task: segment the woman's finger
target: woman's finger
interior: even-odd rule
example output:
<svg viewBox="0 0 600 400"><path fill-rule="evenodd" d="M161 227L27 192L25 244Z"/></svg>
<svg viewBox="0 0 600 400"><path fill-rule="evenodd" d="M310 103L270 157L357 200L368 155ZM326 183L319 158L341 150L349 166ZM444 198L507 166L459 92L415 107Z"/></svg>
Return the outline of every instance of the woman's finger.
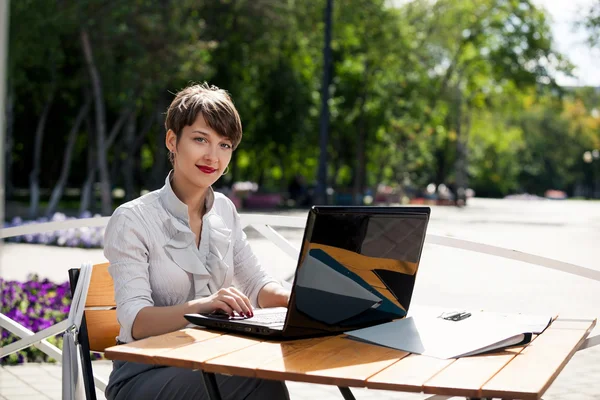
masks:
<svg viewBox="0 0 600 400"><path fill-rule="evenodd" d="M223 295L218 298L223 301L231 308L235 311L240 314L244 312L242 307L240 303L244 303L241 299L237 300L236 295L230 294L227 295Z"/></svg>
<svg viewBox="0 0 600 400"><path fill-rule="evenodd" d="M235 287L230 287L231 291L235 293L243 300L244 304L246 307L244 312L248 313L250 317L251 316L253 315L253 308L250 301L246 295L245 295Z"/></svg>
<svg viewBox="0 0 600 400"><path fill-rule="evenodd" d="M223 295L231 297L235 300L240 308L240 310L236 309L238 313L249 316L253 314L251 308L248 308L247 304L244 299L245 297L243 294L236 290L232 287L226 289L222 289Z"/></svg>
<svg viewBox="0 0 600 400"><path fill-rule="evenodd" d="M233 315L233 309L225 302L219 299L216 299L213 304L214 308L215 306L215 310L217 309L221 310L225 312L229 315Z"/></svg>

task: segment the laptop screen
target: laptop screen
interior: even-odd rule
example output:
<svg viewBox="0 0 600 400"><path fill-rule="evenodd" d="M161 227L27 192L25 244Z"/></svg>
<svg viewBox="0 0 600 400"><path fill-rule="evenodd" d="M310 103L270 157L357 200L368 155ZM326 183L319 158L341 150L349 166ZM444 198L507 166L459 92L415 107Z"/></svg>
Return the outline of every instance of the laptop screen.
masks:
<svg viewBox="0 0 600 400"><path fill-rule="evenodd" d="M311 210L307 224L292 295L286 331L292 329L323 331L344 331L404 317L409 309L429 217L429 208L387 207L316 207Z"/></svg>

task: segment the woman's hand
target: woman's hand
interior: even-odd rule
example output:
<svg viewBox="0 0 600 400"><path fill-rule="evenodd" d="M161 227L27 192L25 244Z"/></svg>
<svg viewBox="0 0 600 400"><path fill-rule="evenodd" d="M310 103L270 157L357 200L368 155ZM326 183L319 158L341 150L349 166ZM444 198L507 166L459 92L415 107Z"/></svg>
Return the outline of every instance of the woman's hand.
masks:
<svg viewBox="0 0 600 400"><path fill-rule="evenodd" d="M252 306L248 298L237 289L231 287L222 289L208 297L192 300L185 303L173 306L155 307L144 307L138 313L134 321L132 328L132 337L137 340L170 332L187 326L189 323L184 317L185 314L192 313L210 313L216 310L222 310L230 315L234 316L234 311L245 316L253 316Z"/></svg>
<svg viewBox="0 0 600 400"><path fill-rule="evenodd" d="M290 290L285 289L278 283L274 282L270 282L263 287L260 291L258 295L258 302L259 306L263 308L274 307L287 307L290 299Z"/></svg>
<svg viewBox="0 0 600 400"><path fill-rule="evenodd" d="M205 298L198 299L199 313L210 313L216 310L221 310L234 317L234 311L243 316L249 317L253 316L253 310L249 299L240 291L233 287L219 289L219 291Z"/></svg>

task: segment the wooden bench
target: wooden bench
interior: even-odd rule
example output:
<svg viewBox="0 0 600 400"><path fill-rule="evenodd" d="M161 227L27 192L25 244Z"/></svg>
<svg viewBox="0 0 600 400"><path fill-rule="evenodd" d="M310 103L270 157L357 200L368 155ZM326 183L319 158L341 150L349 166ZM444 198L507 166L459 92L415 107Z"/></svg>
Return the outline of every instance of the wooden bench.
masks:
<svg viewBox="0 0 600 400"><path fill-rule="evenodd" d="M101 353L107 348L116 345L116 338L119 333L120 327L117 320L113 281L108 271L108 263L93 265L90 283L85 303L85 310L84 315L77 339L81 346L81 360L86 397L89 400L97 400L91 361L90 351ZM73 295L79 277L79 269L69 269L70 288Z"/></svg>

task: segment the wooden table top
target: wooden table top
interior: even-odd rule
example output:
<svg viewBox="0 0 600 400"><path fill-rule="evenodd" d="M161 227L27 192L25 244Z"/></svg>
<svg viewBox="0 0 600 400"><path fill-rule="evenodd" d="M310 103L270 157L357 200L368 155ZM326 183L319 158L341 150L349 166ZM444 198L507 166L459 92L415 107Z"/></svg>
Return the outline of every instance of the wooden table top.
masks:
<svg viewBox="0 0 600 400"><path fill-rule="evenodd" d="M335 385L455 396L539 399L561 371L595 326L596 320L571 320L558 318L528 345L482 355L446 360L424 356L355 341L343 335L280 342L244 337L197 328L190 328L106 349L105 356L110 359L180 367L241 376Z"/></svg>

